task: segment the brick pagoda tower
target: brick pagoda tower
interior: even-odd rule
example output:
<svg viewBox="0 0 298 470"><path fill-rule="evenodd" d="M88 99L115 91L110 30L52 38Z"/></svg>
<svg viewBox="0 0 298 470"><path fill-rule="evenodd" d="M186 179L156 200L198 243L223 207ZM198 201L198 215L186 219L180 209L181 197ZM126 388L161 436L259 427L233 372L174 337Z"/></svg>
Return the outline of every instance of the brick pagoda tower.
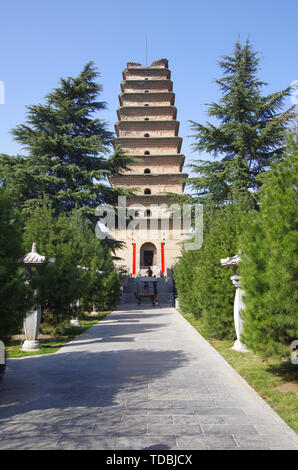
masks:
<svg viewBox="0 0 298 470"><path fill-rule="evenodd" d="M172 90L174 85L170 79L171 73L166 59L161 59L152 63L148 68L136 63L127 63L127 67L123 72L123 80L119 97L120 106L117 111L118 121L115 126L117 136L114 140L114 146L120 145L124 151L135 159L134 163L130 164L131 171L118 176L110 177L110 183L114 187L137 188L134 196L127 198L127 207L134 207L138 204L143 205L135 219L140 225L130 232L129 239L128 234L116 229L115 236L117 240L125 241L126 247L118 251L116 255L123 259L116 264L123 266L133 276L143 275L150 265L155 275L169 275L171 268L180 254L182 237L181 233L174 235L173 228L173 222L169 210L160 206L174 204L167 193L183 193L186 174L182 172L185 157L180 153L182 142L182 138L178 136L179 123L176 119L177 111L174 105L175 95ZM166 219L169 219L169 228L166 227Z"/></svg>

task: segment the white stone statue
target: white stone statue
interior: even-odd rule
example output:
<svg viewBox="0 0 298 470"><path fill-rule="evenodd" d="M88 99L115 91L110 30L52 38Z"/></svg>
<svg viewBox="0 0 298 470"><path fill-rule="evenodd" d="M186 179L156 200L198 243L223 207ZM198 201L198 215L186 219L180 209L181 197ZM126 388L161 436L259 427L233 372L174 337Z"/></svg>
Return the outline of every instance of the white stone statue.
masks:
<svg viewBox="0 0 298 470"><path fill-rule="evenodd" d="M237 255L235 256L226 258L221 260L221 266L232 266L234 269L234 275L230 277L236 289L235 297L234 302L234 322L236 334L237 338L232 348L236 351L245 353L249 352L246 346L241 341L241 336L243 332L243 320L241 316L240 312L245 309L245 305L243 301L243 291L241 288L241 277L237 273L237 266L241 258Z"/></svg>

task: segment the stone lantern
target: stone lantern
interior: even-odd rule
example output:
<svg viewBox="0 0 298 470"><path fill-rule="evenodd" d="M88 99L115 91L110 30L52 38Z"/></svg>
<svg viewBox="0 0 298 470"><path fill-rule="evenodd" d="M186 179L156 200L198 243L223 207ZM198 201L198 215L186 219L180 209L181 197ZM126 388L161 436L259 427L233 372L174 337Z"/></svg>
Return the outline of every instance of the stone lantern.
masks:
<svg viewBox="0 0 298 470"><path fill-rule="evenodd" d="M241 341L241 337L243 330L243 320L241 317L240 311L245 309L245 305L242 298L243 296L243 292L241 288L241 278L237 272L237 266L241 259L238 255L226 258L221 260L221 266L232 266L235 273L231 277L232 282L236 289L234 304L234 321L236 333L237 338L232 348L236 351L245 353L249 352L247 348Z"/></svg>
<svg viewBox="0 0 298 470"><path fill-rule="evenodd" d="M41 305L36 305L38 306L34 307L28 312L23 321L23 325L25 334L25 340L22 345L21 350L26 351L35 351L40 349L40 344L38 338L41 316ZM20 261L20 263L24 264L26 269L27 273L30 274L32 268L40 265L46 262L46 257L41 255L37 251L36 244L33 242L31 252L27 253ZM54 264L56 259L50 258L48 261L49 264ZM37 292L35 292L36 297Z"/></svg>

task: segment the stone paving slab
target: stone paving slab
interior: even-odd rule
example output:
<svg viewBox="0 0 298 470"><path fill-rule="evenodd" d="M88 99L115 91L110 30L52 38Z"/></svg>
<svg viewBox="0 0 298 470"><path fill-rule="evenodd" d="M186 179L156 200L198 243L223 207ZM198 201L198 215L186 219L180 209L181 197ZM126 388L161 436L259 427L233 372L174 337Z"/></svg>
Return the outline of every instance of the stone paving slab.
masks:
<svg viewBox="0 0 298 470"><path fill-rule="evenodd" d="M256 393L173 307L132 306L121 307L104 320L95 325L54 354L7 360L6 370L0 389L0 450L10 449L121 450L126 449L187 450L298 449L298 436Z"/></svg>

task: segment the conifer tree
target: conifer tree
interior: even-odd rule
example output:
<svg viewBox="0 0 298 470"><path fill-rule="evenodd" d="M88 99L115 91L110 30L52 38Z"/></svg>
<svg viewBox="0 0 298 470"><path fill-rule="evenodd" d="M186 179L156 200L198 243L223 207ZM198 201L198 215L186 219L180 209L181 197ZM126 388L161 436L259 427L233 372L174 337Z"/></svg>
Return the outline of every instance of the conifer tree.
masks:
<svg viewBox="0 0 298 470"><path fill-rule="evenodd" d="M43 313L42 318L42 323L57 328L66 320L73 316L73 310L71 306L75 304L77 300L81 300L82 308L86 311L91 311L93 305L99 310L105 310L114 308L118 300L120 285L119 275L114 266L108 243L97 239L92 228L92 223L82 217L79 211L73 211L71 216L63 214L56 216L54 210L49 208L46 200L43 205L34 209L25 226L24 240L25 248L29 252L33 241L37 243L38 251L49 258L55 258L55 265L44 264L31 275L31 284L39 293L39 302L42 306Z"/></svg>
<svg viewBox="0 0 298 470"><path fill-rule="evenodd" d="M264 96L260 93L266 83L257 78L259 59L248 40L243 47L238 39L235 45L233 56L225 56L218 62L223 74L222 78L216 80L222 94L220 101L209 104L208 117L215 118L216 123L208 122L204 125L193 121L191 126L194 133L195 142L193 146L195 150L205 151L214 157L214 161L199 160L192 165L193 171L199 175L188 180L202 203L208 201L216 205L221 205L231 201L244 199L249 200L249 204L256 208L255 192L259 189L261 183L258 176L268 169L271 163L280 160L285 146L286 124L292 116L291 110L281 111L286 97L290 92L290 87L281 91Z"/></svg>
<svg viewBox="0 0 298 470"><path fill-rule="evenodd" d="M60 86L46 96L45 104L28 106L27 121L11 131L14 137L27 151L27 156L10 157L2 154L0 165L0 175L5 184L12 189L22 207L29 211L46 195L50 205L54 209L56 214L69 213L75 209L91 217L99 203L114 203L119 193L126 191L109 187L107 181L108 175L120 173L127 168L127 164L130 160L119 146L112 155L108 156L113 135L108 131L106 122L93 116L106 108L106 102L97 101L103 87L96 82L98 74L93 63L89 62L76 78L60 79Z"/></svg>
<svg viewBox="0 0 298 470"><path fill-rule="evenodd" d="M260 191L260 211L250 213L245 222L246 227L240 239L242 256L242 261L240 265L240 273L242 277L242 285L245 292L244 301L246 306L243 315L245 321L243 339L248 348L266 357L288 355L290 343L298 337L297 295L298 254L297 250L298 244L297 225L298 145L296 136L289 145L288 153L280 163L276 163L263 179L264 183Z"/></svg>
<svg viewBox="0 0 298 470"><path fill-rule="evenodd" d="M22 319L30 305L30 292L25 285L23 275L23 268L18 262L24 254L22 244L21 220L18 212L14 206L14 202L10 195L7 191L0 187L0 339L3 339L10 334L18 331L22 324Z"/></svg>
<svg viewBox="0 0 298 470"><path fill-rule="evenodd" d="M24 244L26 252L30 251L33 241L37 244L38 252L48 258L55 258L55 264L51 265L45 263L32 272L30 276L30 283L33 288L38 290L38 300L42 307L42 322L49 324L55 328L66 319L70 318L72 313L70 307L82 294L84 288L84 284L81 277L81 272L77 266L79 265L80 239L73 230L70 221L71 217L66 216L65 214L55 215L54 210L49 208L47 202L39 207L35 207L30 216L26 222L24 233Z"/></svg>
<svg viewBox="0 0 298 470"><path fill-rule="evenodd" d="M88 267L88 270L82 272L82 277L84 285L82 292L82 300L85 310L89 311L94 307L98 310L106 310L114 308L119 300L120 284L120 278L119 273L115 267L113 261L110 251L109 243L105 240L99 240L92 229L92 225L88 221L81 218L77 210L70 219L73 235L78 242L78 262L80 266Z"/></svg>
<svg viewBox="0 0 298 470"><path fill-rule="evenodd" d="M193 314L201 319L201 324L204 334L220 339L224 338L233 339L235 335L233 312L233 306L235 291L230 278L231 274L228 270L222 268L220 260L236 252L237 240L238 220L239 216L237 206L230 205L206 214L204 232L203 245L200 250L192 251L185 251L174 269L174 276L179 298L179 302L184 312Z"/></svg>
<svg viewBox="0 0 298 470"><path fill-rule="evenodd" d="M183 246L182 251L182 255L174 267L173 273L174 275L175 284L179 298L179 308L185 313L191 313L197 317L201 316L201 306L197 298L199 293L194 288L195 278L197 274L197 270L201 260L201 250L191 250L187 251Z"/></svg>

